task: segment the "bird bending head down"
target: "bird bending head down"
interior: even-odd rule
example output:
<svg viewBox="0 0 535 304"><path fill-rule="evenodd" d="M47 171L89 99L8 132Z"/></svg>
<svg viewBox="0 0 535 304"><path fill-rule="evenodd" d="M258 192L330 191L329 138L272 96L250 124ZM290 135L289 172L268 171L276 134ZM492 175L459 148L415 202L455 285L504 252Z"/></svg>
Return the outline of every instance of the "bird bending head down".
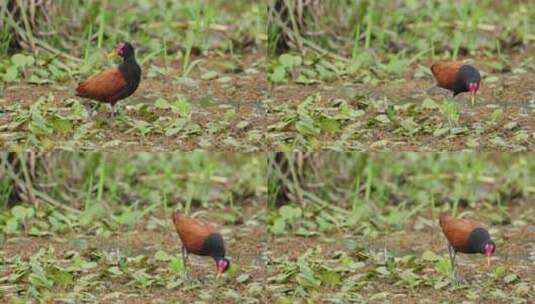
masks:
<svg viewBox="0 0 535 304"><path fill-rule="evenodd" d="M495 244L491 239L484 244L482 248L482 252L487 258L487 266L490 266L490 261L491 257L494 253L496 249L496 245Z"/></svg>

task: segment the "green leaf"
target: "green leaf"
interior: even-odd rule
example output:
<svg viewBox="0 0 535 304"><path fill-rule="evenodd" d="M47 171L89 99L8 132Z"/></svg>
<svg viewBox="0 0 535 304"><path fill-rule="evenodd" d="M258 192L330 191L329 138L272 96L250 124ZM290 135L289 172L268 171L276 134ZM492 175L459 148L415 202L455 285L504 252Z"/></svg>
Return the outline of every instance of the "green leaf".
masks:
<svg viewBox="0 0 535 304"><path fill-rule="evenodd" d="M86 269L84 270L92 269L98 266L99 265L95 262L82 261L82 263L80 265L81 269Z"/></svg>
<svg viewBox="0 0 535 304"><path fill-rule="evenodd" d="M387 115L383 114L382 114L375 116L375 120L376 120L382 123L386 124L390 123L390 120Z"/></svg>
<svg viewBox="0 0 535 304"><path fill-rule="evenodd" d="M302 216L302 212L301 208L297 207L293 207L288 205L284 205L286 206L282 206L279 210L279 213L284 220L291 220L298 219Z"/></svg>
<svg viewBox="0 0 535 304"><path fill-rule="evenodd" d="M38 288L42 288L51 289L53 286L54 282L46 277L45 274L40 271L38 271L31 274L30 273L29 280L30 284L34 287Z"/></svg>
<svg viewBox="0 0 535 304"><path fill-rule="evenodd" d="M65 134L70 132L73 130L73 126L71 122L71 121L57 117L53 117L55 118L50 119L50 123L51 127L59 133L61 134Z"/></svg>
<svg viewBox="0 0 535 304"><path fill-rule="evenodd" d="M502 266L497 266L494 271L495 276L498 276L496 277L502 276L505 272L505 268Z"/></svg>
<svg viewBox="0 0 535 304"><path fill-rule="evenodd" d="M493 123L497 123L498 122L503 118L504 114L503 109L499 108L497 109L495 109L491 115L491 119Z"/></svg>
<svg viewBox="0 0 535 304"><path fill-rule="evenodd" d="M447 279L443 279L438 281L433 285L434 289L441 289L449 285L450 284L450 280Z"/></svg>
<svg viewBox="0 0 535 304"><path fill-rule="evenodd" d="M418 285L418 275L414 274L411 269L406 269L400 274L400 278L401 278L403 282L407 283L410 287L414 287Z"/></svg>
<svg viewBox="0 0 535 304"><path fill-rule="evenodd" d="M322 119L321 120L319 123L320 128L328 132L337 132L341 131L341 126L340 122L334 119L326 118Z"/></svg>
<svg viewBox="0 0 535 304"><path fill-rule="evenodd" d="M310 269L306 268L305 268L296 276L296 280L298 284L305 288L317 288L321 285L321 281L315 278L314 274Z"/></svg>
<svg viewBox="0 0 535 304"><path fill-rule="evenodd" d="M155 101L154 106L157 108L163 109L167 109L171 108L171 104L166 100L162 98L159 98Z"/></svg>
<svg viewBox="0 0 535 304"><path fill-rule="evenodd" d="M440 258L441 259L436 262L435 266L438 272L445 275L449 274L451 271L451 264L448 259Z"/></svg>
<svg viewBox="0 0 535 304"><path fill-rule="evenodd" d="M341 283L341 276L337 272L331 271L322 271L319 275L320 280L326 284L327 285L333 287L335 287Z"/></svg>
<svg viewBox="0 0 535 304"><path fill-rule="evenodd" d="M126 225L132 227L135 225L140 215L140 212L133 210L126 210L118 216L113 219L119 224L122 225Z"/></svg>
<svg viewBox="0 0 535 304"><path fill-rule="evenodd" d="M506 276L503 279L505 283L510 284L516 281L517 279L518 281L518 276L515 274L510 274Z"/></svg>
<svg viewBox="0 0 535 304"><path fill-rule="evenodd" d="M249 122L245 120L241 121L236 125L236 128L241 129L243 129L250 125L250 122Z"/></svg>
<svg viewBox="0 0 535 304"><path fill-rule="evenodd" d="M16 67L24 68L30 66L31 66L34 64L35 60L33 57L34 56L26 56L22 54L16 54L11 57L11 60Z"/></svg>
<svg viewBox="0 0 535 304"><path fill-rule="evenodd" d="M248 274L243 274L239 276L236 279L237 282L240 283L244 283L250 279L250 275Z"/></svg>
<svg viewBox="0 0 535 304"><path fill-rule="evenodd" d="M225 111L223 118L224 121L227 122L231 121L235 116L236 114L236 110L233 108Z"/></svg>
<svg viewBox="0 0 535 304"><path fill-rule="evenodd" d="M132 277L140 284L144 287L147 287L151 285L152 283L152 277L148 274L146 273L144 269L140 269L138 270L132 274Z"/></svg>
<svg viewBox="0 0 535 304"><path fill-rule="evenodd" d="M278 83L283 82L287 80L286 75L286 70L281 66L277 66L269 76L271 82Z"/></svg>
<svg viewBox="0 0 535 304"><path fill-rule="evenodd" d="M428 250L426 250L422 255L422 259L429 261L436 261L440 259L441 257L437 255L437 254L432 251Z"/></svg>
<svg viewBox="0 0 535 304"><path fill-rule="evenodd" d="M13 217L13 218L8 219L3 228L4 233L9 234L13 234L17 232L18 231L19 223L17 219Z"/></svg>
<svg viewBox="0 0 535 304"><path fill-rule="evenodd" d="M285 220L281 218L276 218L273 223L270 227L270 230L273 234L278 235L284 234L286 231L286 224Z"/></svg>
<svg viewBox="0 0 535 304"><path fill-rule="evenodd" d="M154 258L158 261L170 261L172 259L165 251L159 250L155 253L155 254Z"/></svg>
<svg viewBox="0 0 535 304"><path fill-rule="evenodd" d="M218 72L214 71L209 71L201 75L201 79L206 80L210 80L214 79L218 77Z"/></svg>
<svg viewBox="0 0 535 304"><path fill-rule="evenodd" d="M448 133L449 132L449 128L445 127L441 127L443 128L438 128L434 130L433 135L435 137L439 137L444 135Z"/></svg>
<svg viewBox="0 0 535 304"><path fill-rule="evenodd" d="M315 124L313 120L308 116L302 116L301 118L295 125L296 130L301 134L307 136L316 136L320 134L321 133L321 129L315 126Z"/></svg>
<svg viewBox="0 0 535 304"><path fill-rule="evenodd" d="M404 129L411 134L413 134L417 132L419 128L418 124L414 121L413 117L409 117L401 121L400 124L402 127Z"/></svg>
<svg viewBox="0 0 535 304"><path fill-rule="evenodd" d="M120 267L115 266L109 267L107 271L112 274L116 276L119 276L125 274L118 268Z"/></svg>
<svg viewBox="0 0 535 304"><path fill-rule="evenodd" d="M18 78L18 71L16 67L15 66L11 66L7 68L6 71L2 77L5 82L13 82L17 80Z"/></svg>
<svg viewBox="0 0 535 304"><path fill-rule="evenodd" d="M301 65L302 61L302 60L300 56L295 56L288 54L284 54L279 57L279 61L284 68L289 69L293 68L293 67Z"/></svg>
<svg viewBox="0 0 535 304"><path fill-rule="evenodd" d="M92 203L94 204L89 204L88 208L82 212L79 218L79 221L82 226L87 226L93 223L94 219L99 218L101 217L104 212L104 210L101 204L100 204Z"/></svg>
<svg viewBox="0 0 535 304"><path fill-rule="evenodd" d="M18 205L16 206L14 206L11 210L12 215L17 219L20 220L33 217L35 213L33 208L30 207L26 208L22 206Z"/></svg>
<svg viewBox="0 0 535 304"><path fill-rule="evenodd" d="M422 104L422 107L426 109L437 109L439 108L435 101L430 98L425 98Z"/></svg>
<svg viewBox="0 0 535 304"><path fill-rule="evenodd" d="M184 272L185 271L185 267L182 258L175 257L174 259L173 257L169 263L169 267L173 273L180 274Z"/></svg>
<svg viewBox="0 0 535 304"><path fill-rule="evenodd" d="M56 283L65 288L73 284L73 275L70 273L66 271L55 269L50 274L50 278Z"/></svg>

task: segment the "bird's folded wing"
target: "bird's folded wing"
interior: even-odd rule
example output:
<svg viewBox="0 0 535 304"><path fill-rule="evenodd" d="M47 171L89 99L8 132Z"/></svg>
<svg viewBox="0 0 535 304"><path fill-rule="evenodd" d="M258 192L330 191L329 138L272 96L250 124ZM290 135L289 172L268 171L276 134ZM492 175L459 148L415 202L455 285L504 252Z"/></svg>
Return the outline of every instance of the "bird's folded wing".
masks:
<svg viewBox="0 0 535 304"><path fill-rule="evenodd" d="M181 216L178 221L174 222L176 230L180 238L187 248L195 250L201 250L204 242L207 237L211 234L217 232L215 228L210 224L204 221Z"/></svg>
<svg viewBox="0 0 535 304"><path fill-rule="evenodd" d="M479 222L467 220L463 219L449 218L441 224L443 231L451 245L455 248L463 248L466 246L471 232L476 228L483 227Z"/></svg>
<svg viewBox="0 0 535 304"><path fill-rule="evenodd" d="M439 62L432 65L431 70L440 87L448 89L452 89L455 83L458 71L462 65L462 63L451 61L447 61L443 62Z"/></svg>
<svg viewBox="0 0 535 304"><path fill-rule="evenodd" d="M123 77L121 73L118 68L114 68L103 71L84 82L79 85L76 90L80 96L89 97L96 99L105 99L116 95L126 86L126 82Z"/></svg>

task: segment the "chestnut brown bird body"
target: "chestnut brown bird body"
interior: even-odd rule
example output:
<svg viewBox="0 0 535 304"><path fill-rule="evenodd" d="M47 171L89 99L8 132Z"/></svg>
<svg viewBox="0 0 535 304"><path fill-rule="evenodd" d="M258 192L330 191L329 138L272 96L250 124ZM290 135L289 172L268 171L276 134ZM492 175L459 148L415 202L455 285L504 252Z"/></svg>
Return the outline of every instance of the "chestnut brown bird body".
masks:
<svg viewBox="0 0 535 304"><path fill-rule="evenodd" d="M118 45L116 50L118 55L125 59L118 67L105 70L91 77L87 80L79 84L76 90L78 96L106 103L110 103L113 107L118 101L127 97L135 92L139 84L141 77L141 69L135 59L135 53L131 44L127 42L123 42Z"/></svg>
<svg viewBox="0 0 535 304"><path fill-rule="evenodd" d="M448 248L452 269L455 275L455 258L457 252L472 254L479 253L484 254L487 258L487 265L490 265L490 259L496 249L496 245L492 240L488 232L481 223L471 220L454 218L445 213L442 213L439 218L439 223L448 241Z"/></svg>
<svg viewBox="0 0 535 304"><path fill-rule="evenodd" d="M455 251L463 253L484 253L483 248L486 243L491 241L490 235L481 223L471 220L454 218L446 214L440 214L440 225L448 241L455 250Z"/></svg>
<svg viewBox="0 0 535 304"><path fill-rule="evenodd" d="M455 96L464 92L470 92L472 95L472 103L480 86L480 72L473 66L454 61L444 61L435 63L431 66L431 70L436 80L438 86L453 92Z"/></svg>
<svg viewBox="0 0 535 304"><path fill-rule="evenodd" d="M231 263L225 257L225 248L222 235L217 231L213 225L202 220L192 218L185 216L178 212L175 212L172 219L177 233L182 242L183 246L187 253L191 253L203 256L211 256L216 262L219 274L225 272Z"/></svg>

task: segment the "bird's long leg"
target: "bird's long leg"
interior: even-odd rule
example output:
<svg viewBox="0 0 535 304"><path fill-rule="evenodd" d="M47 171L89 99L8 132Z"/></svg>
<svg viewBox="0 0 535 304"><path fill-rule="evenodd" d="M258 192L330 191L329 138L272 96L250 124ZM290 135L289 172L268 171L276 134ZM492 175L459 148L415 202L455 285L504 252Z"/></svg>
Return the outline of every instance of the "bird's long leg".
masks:
<svg viewBox="0 0 535 304"><path fill-rule="evenodd" d="M97 102L92 105L92 106L90 105L88 113L88 117L91 118L93 117L99 104L98 102Z"/></svg>
<svg viewBox="0 0 535 304"><path fill-rule="evenodd" d="M111 106L111 117L114 118L116 117L117 111L115 103L114 102Z"/></svg>
<svg viewBox="0 0 535 304"><path fill-rule="evenodd" d="M182 246L182 254L183 264L185 269L186 275L188 278L189 280L189 271L188 258L188 254L187 250L185 246Z"/></svg>
<svg viewBox="0 0 535 304"><path fill-rule="evenodd" d="M452 244L448 244L448 249L450 260L452 271L453 276L456 282L458 282L459 281L455 267L455 263L456 253L455 249L450 245Z"/></svg>

